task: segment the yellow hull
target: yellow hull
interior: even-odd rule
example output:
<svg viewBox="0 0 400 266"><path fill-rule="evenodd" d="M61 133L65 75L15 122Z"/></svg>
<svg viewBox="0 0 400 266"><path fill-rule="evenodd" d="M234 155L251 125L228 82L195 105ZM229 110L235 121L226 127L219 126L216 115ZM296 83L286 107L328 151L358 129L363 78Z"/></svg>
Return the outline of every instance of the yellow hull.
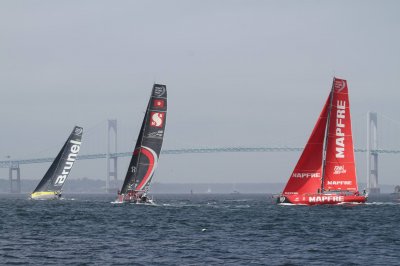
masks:
<svg viewBox="0 0 400 266"><path fill-rule="evenodd" d="M31 194L31 199L45 200L58 199L60 196L61 195L60 192L48 191L43 191L39 192L35 192Z"/></svg>

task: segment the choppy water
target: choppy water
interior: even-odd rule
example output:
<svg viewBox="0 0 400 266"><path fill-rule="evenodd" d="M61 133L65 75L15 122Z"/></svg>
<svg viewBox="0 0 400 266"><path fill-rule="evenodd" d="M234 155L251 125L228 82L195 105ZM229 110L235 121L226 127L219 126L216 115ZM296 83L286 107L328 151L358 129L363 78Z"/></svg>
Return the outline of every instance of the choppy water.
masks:
<svg viewBox="0 0 400 266"><path fill-rule="evenodd" d="M353 206L279 206L271 204L271 200L265 195L240 195L156 195L158 206L128 205L113 205L109 203L115 198L107 195L66 195L67 200L57 201L30 201L23 197L0 195L0 262L4 264L29 264L42 265L47 264L116 265L120 264L141 265L311 265L400 265L400 232L398 228L400 219L400 203L385 202Z"/></svg>

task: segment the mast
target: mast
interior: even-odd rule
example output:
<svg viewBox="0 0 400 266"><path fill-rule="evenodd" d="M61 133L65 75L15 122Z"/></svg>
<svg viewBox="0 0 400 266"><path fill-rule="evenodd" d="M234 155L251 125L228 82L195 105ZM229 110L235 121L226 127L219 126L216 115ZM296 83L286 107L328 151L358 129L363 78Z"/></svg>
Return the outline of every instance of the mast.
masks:
<svg viewBox="0 0 400 266"><path fill-rule="evenodd" d="M132 155L130 164L123 184L121 189L121 193L125 194L130 188L137 177L138 165L140 158L140 148L142 147L143 139L143 134L146 124L146 120L148 112L148 108L149 104L148 103L147 107L140 131L133 151L133 155ZM135 157L135 153L137 149L139 149L137 154ZM130 170L132 173L132 175L129 174Z"/></svg>
<svg viewBox="0 0 400 266"><path fill-rule="evenodd" d="M130 190L138 192L146 193L158 161L161 150L165 128L167 107L167 93L165 85L157 84L153 84L153 88L150 97L143 120L139 135L134 149L125 179L121 190L121 194L125 194Z"/></svg>
<svg viewBox="0 0 400 266"><path fill-rule="evenodd" d="M136 181L138 168L140 162L140 158L142 154L141 150L139 149L142 149L144 137L144 132L149 122L150 112L151 105L151 101L153 96L153 90L152 88L150 95L149 102L148 101L146 112L143 119L143 126L139 134L141 138L140 141L140 145L134 148L137 149L139 146L138 159L137 157L136 167L136 171L135 176L133 180ZM157 84L153 83L153 84L153 88ZM144 191L144 195L146 195L147 191ZM132 190L136 191L136 187Z"/></svg>
<svg viewBox="0 0 400 266"><path fill-rule="evenodd" d="M326 127L325 134L325 138L323 152L322 172L321 179L321 193L325 192L324 191L324 182L326 163L326 153L328 144L329 136L330 119L332 107L333 97L334 88L334 84L335 78L334 79L332 85L330 96L330 102L328 108L328 113Z"/></svg>
<svg viewBox="0 0 400 266"><path fill-rule="evenodd" d="M143 121L143 125L142 127L139 135L140 139L140 145L137 147L135 147L135 149L138 148L139 149L138 154L137 162L135 166L136 168L136 173L133 174L135 175L133 180L136 181L137 176L138 166L140 162L141 154L141 149L143 145L144 135L144 131L147 125L148 121L149 112L150 108L150 104L152 93L150 95L150 100L147 106L146 113L145 111L145 116ZM136 186L133 190L135 191L136 190ZM156 84L153 84L153 88L154 86ZM133 184L128 184L131 185Z"/></svg>

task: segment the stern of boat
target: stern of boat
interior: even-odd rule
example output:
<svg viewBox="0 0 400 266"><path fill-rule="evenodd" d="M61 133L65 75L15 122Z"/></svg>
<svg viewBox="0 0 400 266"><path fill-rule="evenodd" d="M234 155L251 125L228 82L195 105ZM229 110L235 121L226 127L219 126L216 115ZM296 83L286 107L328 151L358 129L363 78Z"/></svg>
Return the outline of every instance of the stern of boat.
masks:
<svg viewBox="0 0 400 266"><path fill-rule="evenodd" d="M284 195L280 195L276 196L276 204L291 204L292 202Z"/></svg>
<svg viewBox="0 0 400 266"><path fill-rule="evenodd" d="M124 203L143 204L155 204L153 198L152 198L145 196L138 197L136 196L132 196L128 194L127 195L121 194L120 194L114 202L115 203L120 203L120 204Z"/></svg>

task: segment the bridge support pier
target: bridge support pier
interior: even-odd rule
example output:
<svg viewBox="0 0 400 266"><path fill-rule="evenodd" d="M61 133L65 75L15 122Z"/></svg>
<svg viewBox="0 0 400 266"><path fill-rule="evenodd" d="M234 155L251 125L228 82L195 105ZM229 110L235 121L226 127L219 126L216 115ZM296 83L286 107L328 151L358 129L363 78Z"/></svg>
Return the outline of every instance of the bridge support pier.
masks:
<svg viewBox="0 0 400 266"><path fill-rule="evenodd" d="M21 193L21 189L20 170L19 163L17 162L11 162L11 165L9 169L9 175L10 189L10 193ZM17 175L15 176L14 177L14 172Z"/></svg>
<svg viewBox="0 0 400 266"><path fill-rule="evenodd" d="M117 186L118 186L117 179L117 163L118 157L114 156L110 156L112 155L110 154L117 153L117 120L113 119L114 120L108 120L107 133L107 158L106 156L107 164L106 189L107 194L108 193L116 193L118 189Z"/></svg>
<svg viewBox="0 0 400 266"><path fill-rule="evenodd" d="M377 121L377 113L373 112L368 112L367 119L367 189L370 194L379 194L380 190L378 180L378 155L377 148L378 150L377 128L378 128Z"/></svg>

